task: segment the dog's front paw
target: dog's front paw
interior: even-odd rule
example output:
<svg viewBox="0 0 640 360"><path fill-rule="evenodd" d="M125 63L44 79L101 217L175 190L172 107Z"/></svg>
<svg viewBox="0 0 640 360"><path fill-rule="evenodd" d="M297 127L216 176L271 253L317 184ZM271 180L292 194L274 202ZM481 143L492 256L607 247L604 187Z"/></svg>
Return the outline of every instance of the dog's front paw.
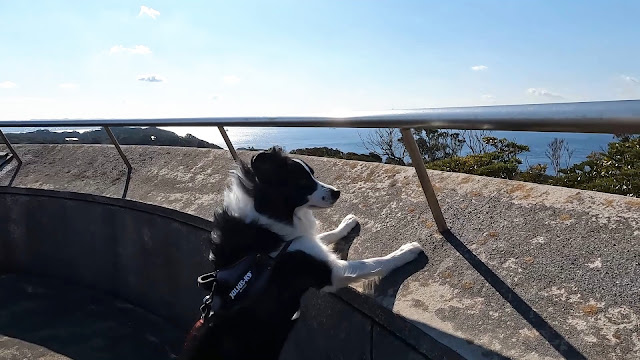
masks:
<svg viewBox="0 0 640 360"><path fill-rule="evenodd" d="M341 223L338 228L340 232L346 235L350 231L357 225L359 224L359 220L358 219L355 215L351 214L350 214L345 217Z"/></svg>
<svg viewBox="0 0 640 360"><path fill-rule="evenodd" d="M402 245L397 251L396 249L395 255L402 258L403 260L410 261L417 257L420 254L424 252L422 246L417 242L413 242L406 244Z"/></svg>

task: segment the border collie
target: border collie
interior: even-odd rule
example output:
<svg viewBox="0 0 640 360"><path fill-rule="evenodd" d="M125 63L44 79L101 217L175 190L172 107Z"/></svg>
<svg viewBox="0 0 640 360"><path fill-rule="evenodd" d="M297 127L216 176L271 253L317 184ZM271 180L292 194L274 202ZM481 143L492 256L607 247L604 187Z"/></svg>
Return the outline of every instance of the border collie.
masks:
<svg viewBox="0 0 640 360"><path fill-rule="evenodd" d="M250 254L263 254L276 257L269 275L253 300L227 310L217 312L199 321L188 336L182 359L277 359L297 316L302 296L310 287L329 292L367 278L382 276L415 258L423 251L418 243L410 243L383 257L352 261L341 260L326 247L342 238L359 222L354 215L348 215L335 230L320 234L316 234L316 221L311 210L331 207L339 199L340 191L314 178L314 170L304 161L287 156L277 147L253 156L249 166L241 161L238 169L231 172L232 185L224 194L224 207L214 216L210 257L216 269L232 267ZM230 295L237 294L253 281L249 271L232 290Z"/></svg>

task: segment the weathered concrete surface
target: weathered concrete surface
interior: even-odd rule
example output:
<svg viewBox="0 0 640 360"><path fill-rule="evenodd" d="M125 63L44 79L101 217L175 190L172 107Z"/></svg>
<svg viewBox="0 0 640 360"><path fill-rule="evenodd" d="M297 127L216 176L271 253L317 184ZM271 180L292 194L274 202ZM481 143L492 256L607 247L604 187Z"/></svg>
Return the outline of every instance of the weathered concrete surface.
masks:
<svg viewBox="0 0 640 360"><path fill-rule="evenodd" d="M413 320L426 331L469 358L496 358L499 354L518 359L554 359L563 357L605 359L640 358L640 200L613 195L485 178L462 174L430 172L445 216L454 235L445 237L437 233L413 170L405 167L317 158L305 158L315 169L320 179L342 189L343 197L333 210L317 212L324 230L337 225L345 214L354 213L361 218L362 234L351 247L350 258L361 258L386 254L406 242L420 241L430 258L428 266L413 276L399 289L393 310ZM123 147L134 168L127 198L174 208L207 218L221 202L227 171L233 165L229 155L221 150L141 147ZM13 180L13 185L85 192L110 196L121 196L126 174L123 165L112 146L16 146L25 163ZM10 183L16 163L0 171L0 185Z"/></svg>
<svg viewBox="0 0 640 360"><path fill-rule="evenodd" d="M205 293L194 284L197 276L212 269L207 255L211 221L172 209L135 201L80 193L27 188L0 187L0 340L0 359L24 358L53 356L48 348L72 358L83 358L94 350L99 358L137 358L149 345L147 336L140 338L144 329L122 321L117 315L106 327L104 321L112 311L91 311L97 306L109 307L111 295L116 296L119 308L131 308L136 305L166 321L166 326L173 326L162 341L151 335L153 346L166 345L177 351L186 334L200 315L198 308ZM351 289L342 289L339 293L350 298L309 291L303 300L303 315L296 325L281 359L286 360L304 359L351 358L364 354L374 359L371 339L374 330L386 339L382 343L393 347L400 358L457 359L454 352L389 310L378 305L375 301ZM377 286L371 286L372 294L386 294L391 285L398 287L407 277L424 267L426 256L422 256L385 277ZM132 331L138 331L116 349L103 349L105 342L110 343ZM357 235L357 227L340 241L344 251ZM140 350L127 353L140 340ZM81 291L66 284L81 285ZM55 330L65 334L48 336ZM46 284L46 290L32 283ZM106 300L97 304L95 299ZM354 337L365 341L355 342Z"/></svg>
<svg viewBox="0 0 640 360"><path fill-rule="evenodd" d="M142 359L175 359L181 350L184 334L162 320L128 304L108 296L65 284L59 281L12 275L0 275L0 359L9 360L37 359L48 360L74 359L79 360Z"/></svg>
<svg viewBox="0 0 640 360"><path fill-rule="evenodd" d="M29 189L6 190L0 188L0 273L14 273L55 278L115 296L165 319L186 334L199 315L198 306L203 296L202 291L194 285L196 277L210 270L210 264L207 258L210 234L210 223L203 219L173 210L147 204L83 194L71 194Z"/></svg>

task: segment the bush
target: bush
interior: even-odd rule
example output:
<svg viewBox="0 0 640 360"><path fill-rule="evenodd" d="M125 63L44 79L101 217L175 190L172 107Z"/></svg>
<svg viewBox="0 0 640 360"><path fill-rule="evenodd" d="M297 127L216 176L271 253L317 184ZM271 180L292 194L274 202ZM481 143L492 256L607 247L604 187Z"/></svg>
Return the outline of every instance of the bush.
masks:
<svg viewBox="0 0 640 360"><path fill-rule="evenodd" d="M519 172L519 166L523 162L516 156L523 152L529 151L529 146L518 144L503 138L499 139L494 137L484 137L482 141L494 150L484 153L467 155L463 157L457 156L441 160L426 163L426 166L431 169L454 172L459 172L484 176L510 179L514 179Z"/></svg>
<svg viewBox="0 0 640 360"><path fill-rule="evenodd" d="M640 137L636 136L619 137L620 141L608 143L607 152L599 152L588 155L587 160L560 171L560 175L553 180L553 184L561 186L640 197Z"/></svg>
<svg viewBox="0 0 640 360"><path fill-rule="evenodd" d="M542 164L537 164L531 166L524 171L517 174L515 178L516 180L535 183L544 184L548 184L552 181L553 177L547 174L548 165Z"/></svg>

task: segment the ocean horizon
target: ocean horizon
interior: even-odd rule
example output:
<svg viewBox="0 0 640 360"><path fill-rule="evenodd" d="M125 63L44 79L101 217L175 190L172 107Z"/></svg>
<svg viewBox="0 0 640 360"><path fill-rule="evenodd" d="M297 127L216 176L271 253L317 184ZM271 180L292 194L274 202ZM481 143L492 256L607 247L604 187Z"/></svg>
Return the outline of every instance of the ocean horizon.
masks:
<svg viewBox="0 0 640 360"><path fill-rule="evenodd" d="M280 146L289 151L300 148L319 147L335 148L345 152L368 153L363 141L374 129L326 128L287 128L265 127L252 128L231 127L225 128L235 148L248 148L265 149L275 145ZM519 155L523 162L522 169L528 165L541 164L549 164L545 152L549 143L555 138L564 138L574 152L570 162L575 163L585 160L588 155L595 151L601 151L606 148L608 143L615 140L612 134L550 133L506 131L493 131L490 135L500 138L505 138L530 147L530 151ZM224 141L216 127L162 127L180 135L191 134L201 139L220 146L226 148ZM3 128L4 133L34 131L42 128ZM96 129L87 127L74 129L62 128L46 128L52 131L88 131ZM469 152L465 145L463 155Z"/></svg>

